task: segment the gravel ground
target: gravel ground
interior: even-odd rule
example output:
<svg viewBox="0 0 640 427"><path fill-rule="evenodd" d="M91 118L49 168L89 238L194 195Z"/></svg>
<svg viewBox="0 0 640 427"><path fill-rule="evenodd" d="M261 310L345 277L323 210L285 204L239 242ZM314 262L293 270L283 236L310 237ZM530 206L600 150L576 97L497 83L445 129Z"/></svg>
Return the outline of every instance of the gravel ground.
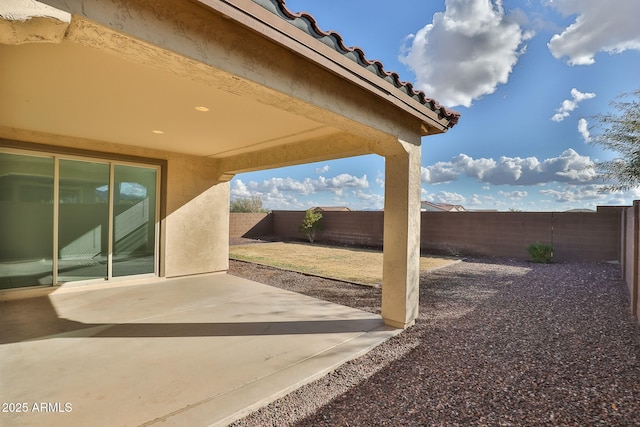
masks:
<svg viewBox="0 0 640 427"><path fill-rule="evenodd" d="M640 327L630 314L627 288L620 278L619 266L605 263L561 263L544 265L512 260L469 259L462 262L421 276L420 297L420 315L415 326L324 377L297 390L233 424L237 426L600 426L640 426ZM380 313L381 289L358 286L232 261L229 273L367 311Z"/></svg>

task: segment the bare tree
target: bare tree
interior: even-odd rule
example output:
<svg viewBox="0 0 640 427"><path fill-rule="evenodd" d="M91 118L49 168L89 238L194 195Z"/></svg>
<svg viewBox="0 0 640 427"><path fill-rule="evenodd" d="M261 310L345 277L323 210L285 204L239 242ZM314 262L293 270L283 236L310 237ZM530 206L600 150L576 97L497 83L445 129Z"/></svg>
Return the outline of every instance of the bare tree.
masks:
<svg viewBox="0 0 640 427"><path fill-rule="evenodd" d="M232 200L230 206L230 212L249 213L255 212L256 213L262 213L267 211L263 206L262 198L258 195L255 196L239 198Z"/></svg>

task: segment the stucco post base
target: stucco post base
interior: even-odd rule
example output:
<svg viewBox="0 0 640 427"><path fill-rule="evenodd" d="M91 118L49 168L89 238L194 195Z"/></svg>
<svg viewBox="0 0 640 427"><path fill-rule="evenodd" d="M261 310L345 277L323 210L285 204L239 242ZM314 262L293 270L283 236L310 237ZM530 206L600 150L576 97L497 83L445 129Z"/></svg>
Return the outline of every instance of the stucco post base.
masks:
<svg viewBox="0 0 640 427"><path fill-rule="evenodd" d="M387 325L403 329L413 325L418 315L419 299L420 216L420 174L421 150L420 146L399 141L405 152L400 155L387 156L385 163L385 182L383 274L382 293L382 317Z"/></svg>

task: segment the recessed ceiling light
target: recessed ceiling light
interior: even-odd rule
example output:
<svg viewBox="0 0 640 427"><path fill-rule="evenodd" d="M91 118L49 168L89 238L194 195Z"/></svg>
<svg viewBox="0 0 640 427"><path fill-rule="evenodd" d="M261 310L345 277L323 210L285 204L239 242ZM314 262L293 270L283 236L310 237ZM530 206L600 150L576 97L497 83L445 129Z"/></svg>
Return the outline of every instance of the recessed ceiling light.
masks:
<svg viewBox="0 0 640 427"><path fill-rule="evenodd" d="M205 112L209 111L209 108L208 108L204 106L196 106L195 109L196 110L200 112Z"/></svg>
<svg viewBox="0 0 640 427"><path fill-rule="evenodd" d="M152 133L157 134L164 134L164 131L160 130L153 130Z"/></svg>

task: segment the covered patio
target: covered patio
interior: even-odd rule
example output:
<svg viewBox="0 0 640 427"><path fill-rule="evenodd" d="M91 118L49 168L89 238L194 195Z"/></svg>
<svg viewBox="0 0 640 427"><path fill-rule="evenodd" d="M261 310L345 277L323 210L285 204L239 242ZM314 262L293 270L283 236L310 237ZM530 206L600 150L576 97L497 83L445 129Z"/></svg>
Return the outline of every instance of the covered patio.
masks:
<svg viewBox="0 0 640 427"><path fill-rule="evenodd" d="M345 45L340 34L322 31L313 17L288 11L283 0L105 1L11 0L0 11L0 75L3 81L0 102L0 153L11 178L2 201L13 222L2 232L11 238L0 259L9 266L42 259L47 270L39 276L40 284L58 285L88 276L80 271L72 277L63 269L66 260L97 260L105 271L90 278L109 281L122 274L116 271L119 247L145 243L144 253L149 262L141 272L165 278L225 271L228 267L228 228L229 180L238 173L374 153L385 158L384 274L382 314L386 324L399 328L411 327L417 315L421 137L445 132L456 124L460 115L439 105L359 50ZM139 189L140 204L157 205L142 223L149 231L143 241L118 232L118 227L126 222L119 213L127 208L117 203L136 194L114 194L124 183ZM118 171L132 164L139 172L155 168L155 181L143 182L118 178ZM81 209L99 209L105 220L81 225ZM74 181L67 179L71 166L93 170L95 180L75 171ZM52 211L36 221L24 212L43 211L43 205L52 206ZM84 248L88 235L101 239L91 250ZM25 282L16 272L6 287ZM34 169L35 160L46 163L47 173ZM49 227L35 234L34 222ZM27 179L38 179L38 191ZM107 170L98 180L96 169ZM91 196L91 191L106 193L100 197ZM143 253L135 246L129 253Z"/></svg>
<svg viewBox="0 0 640 427"><path fill-rule="evenodd" d="M324 373L414 323L418 313L421 137L445 132L457 123L459 114L442 107L356 48L346 47L339 34L323 32L313 17L288 11L283 0L7 0L0 8L0 233L1 370L2 401L51 404L56 413L3 414L13 423L57 425L208 424L227 421ZM385 157L384 257L381 317L274 289L226 275L229 265L229 180L238 173L367 154Z"/></svg>
<svg viewBox="0 0 640 427"><path fill-rule="evenodd" d="M205 276L165 280L133 285L66 288L28 298L12 293L0 300L0 322L3 326L0 336L0 401L19 405L24 412L1 413L0 424L16 426L74 426L157 425L194 426L225 425L323 375L346 361L358 356L400 331L385 325L380 316L290 292L226 274L215 274Z"/></svg>

